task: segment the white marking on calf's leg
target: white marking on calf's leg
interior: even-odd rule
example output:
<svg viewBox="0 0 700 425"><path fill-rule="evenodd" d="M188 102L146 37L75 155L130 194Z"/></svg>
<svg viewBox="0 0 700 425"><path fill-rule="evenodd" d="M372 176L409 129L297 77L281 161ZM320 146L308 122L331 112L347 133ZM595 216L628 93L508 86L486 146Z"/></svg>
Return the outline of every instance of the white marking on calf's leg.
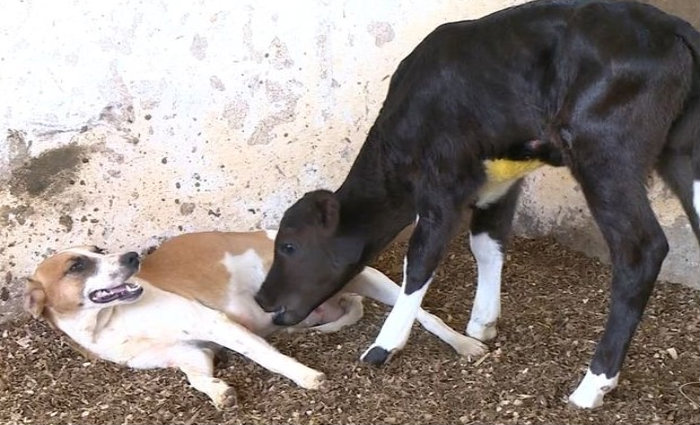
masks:
<svg viewBox="0 0 700 425"><path fill-rule="evenodd" d="M589 368L585 376L575 391L569 397L569 402L574 405L581 408L593 408L601 406L603 402L604 395L616 387L618 383L619 373L611 378L607 378L604 373L600 374L594 374Z"/></svg>
<svg viewBox="0 0 700 425"><path fill-rule="evenodd" d="M404 278L401 291L392 310L391 311L374 343L362 354L361 359L366 360L367 356L373 349L378 348L385 351L390 355L394 352L404 347L409 337L412 326L415 320L423 298L432 280L432 277L425 282L421 288L410 294L405 294L406 284L407 259L404 257ZM383 363L389 360L386 358L380 362Z"/></svg>
<svg viewBox="0 0 700 425"><path fill-rule="evenodd" d="M470 320L466 330L467 334L482 341L490 340L496 336L497 332L496 325L500 312L500 298L501 276L503 261L503 255L500 244L486 233L481 233L476 235L470 234L470 244L471 250L477 262L477 289Z"/></svg>
<svg viewBox="0 0 700 425"><path fill-rule="evenodd" d="M417 321L429 332L433 334L449 345L459 354L466 357L474 357L482 355L487 351L487 347L479 341L456 331L443 322L440 318L419 307L416 317ZM359 294L391 306L394 305L401 292L401 287L378 270L366 266L365 269L346 286L345 290Z"/></svg>

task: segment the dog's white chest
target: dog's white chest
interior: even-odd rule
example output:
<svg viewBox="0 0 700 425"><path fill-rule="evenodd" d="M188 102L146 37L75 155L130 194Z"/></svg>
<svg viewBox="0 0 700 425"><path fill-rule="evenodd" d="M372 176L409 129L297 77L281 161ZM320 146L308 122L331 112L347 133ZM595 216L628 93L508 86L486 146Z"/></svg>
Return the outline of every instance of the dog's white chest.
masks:
<svg viewBox="0 0 700 425"><path fill-rule="evenodd" d="M266 276L266 272L263 260L254 250L250 249L239 255L232 255L227 253L221 261L229 273L228 300L225 307L227 313L256 334L263 335L273 330L270 315L261 309L254 300L254 295L259 289Z"/></svg>

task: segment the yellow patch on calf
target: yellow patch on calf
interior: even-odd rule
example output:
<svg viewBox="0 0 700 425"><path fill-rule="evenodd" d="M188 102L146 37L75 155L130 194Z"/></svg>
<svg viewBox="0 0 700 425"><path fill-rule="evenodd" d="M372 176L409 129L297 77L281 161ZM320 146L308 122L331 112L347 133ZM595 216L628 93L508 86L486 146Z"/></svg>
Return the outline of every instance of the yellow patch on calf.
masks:
<svg viewBox="0 0 700 425"><path fill-rule="evenodd" d="M499 159L495 160L488 160L484 161L488 183L499 183L517 179L523 177L544 165L544 163L538 160L517 161L504 159Z"/></svg>
<svg viewBox="0 0 700 425"><path fill-rule="evenodd" d="M518 161L502 159L485 160L484 165L487 179L479 191L476 204L479 208L483 208L501 198L516 180L525 176L531 172L544 165L544 163L538 160L534 160Z"/></svg>

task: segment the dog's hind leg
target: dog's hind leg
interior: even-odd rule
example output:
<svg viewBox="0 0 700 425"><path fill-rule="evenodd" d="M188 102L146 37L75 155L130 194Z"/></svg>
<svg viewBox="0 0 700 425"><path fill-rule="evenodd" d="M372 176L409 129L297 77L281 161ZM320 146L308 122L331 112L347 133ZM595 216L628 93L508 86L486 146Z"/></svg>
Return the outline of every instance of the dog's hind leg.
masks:
<svg viewBox="0 0 700 425"><path fill-rule="evenodd" d="M662 153L657 164L657 171L679 199L685 212L688 217L695 234L700 244L700 97L698 92L686 105L681 115L674 123L668 135L667 147Z"/></svg>
<svg viewBox="0 0 700 425"><path fill-rule="evenodd" d="M189 335L194 339L214 342L239 353L254 361L272 372L284 375L305 389L319 389L325 380L325 375L304 365L293 358L282 354L265 340L238 323L232 321L223 313L207 309L201 316L201 321L208 325L196 327L196 332Z"/></svg>
<svg viewBox="0 0 700 425"><path fill-rule="evenodd" d="M617 139L596 143L588 139L574 141L575 154L580 159L572 170L580 183L591 211L609 247L612 262L613 274L611 296L607 321L604 332L596 348L592 361L584 379L569 398L570 403L580 407L592 408L602 405L604 395L617 385L620 370L624 361L629 345L639 323L664 259L668 252L668 243L648 201L643 176L643 167L635 163L620 163L616 156L601 155L596 151L601 145L607 148L630 149L624 145L617 145Z"/></svg>
<svg viewBox="0 0 700 425"><path fill-rule="evenodd" d="M181 345L168 350L167 355L171 364L183 371L186 375L191 385L196 389L208 395L218 410L232 406L236 404L236 394L234 389L221 380L213 377L213 352L206 348L202 348L191 345Z"/></svg>
<svg viewBox="0 0 700 425"><path fill-rule="evenodd" d="M500 315L501 274L503 266L507 241L510 235L512 222L520 192L521 183L517 181L504 196L492 203L482 207L476 206L473 211L470 229L470 247L477 264L477 288L470 319L466 328L466 334L482 341L493 339L497 333L497 321Z"/></svg>
<svg viewBox="0 0 700 425"><path fill-rule="evenodd" d="M337 332L346 327L351 326L358 322L364 316L364 308L362 302L362 297L358 295L343 293L340 296L338 301L345 312L342 317L337 320L308 328L297 329L293 327L287 328L288 332L309 331L309 330L324 333L330 333Z"/></svg>

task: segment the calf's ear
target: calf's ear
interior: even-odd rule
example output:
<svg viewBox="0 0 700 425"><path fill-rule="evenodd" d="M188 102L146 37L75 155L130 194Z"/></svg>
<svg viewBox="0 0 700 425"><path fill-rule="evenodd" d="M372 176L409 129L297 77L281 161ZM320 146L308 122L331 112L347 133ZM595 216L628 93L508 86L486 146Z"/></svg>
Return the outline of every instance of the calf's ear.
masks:
<svg viewBox="0 0 700 425"><path fill-rule="evenodd" d="M313 198L317 213L318 222L326 235L332 235L337 230L340 213L340 205L334 193L324 190L319 190L311 193L310 194Z"/></svg>

